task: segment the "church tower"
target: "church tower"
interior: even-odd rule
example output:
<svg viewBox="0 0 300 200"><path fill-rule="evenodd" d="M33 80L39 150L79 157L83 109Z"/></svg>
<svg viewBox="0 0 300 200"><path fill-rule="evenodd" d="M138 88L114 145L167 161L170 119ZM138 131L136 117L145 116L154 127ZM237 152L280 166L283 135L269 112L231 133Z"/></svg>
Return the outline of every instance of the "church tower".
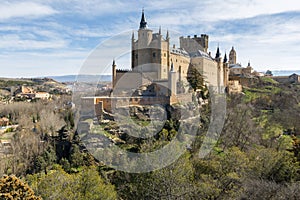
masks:
<svg viewBox="0 0 300 200"><path fill-rule="evenodd" d="M236 50L235 52L234 47L232 47L232 48L229 55L229 65L234 64L236 64Z"/></svg>

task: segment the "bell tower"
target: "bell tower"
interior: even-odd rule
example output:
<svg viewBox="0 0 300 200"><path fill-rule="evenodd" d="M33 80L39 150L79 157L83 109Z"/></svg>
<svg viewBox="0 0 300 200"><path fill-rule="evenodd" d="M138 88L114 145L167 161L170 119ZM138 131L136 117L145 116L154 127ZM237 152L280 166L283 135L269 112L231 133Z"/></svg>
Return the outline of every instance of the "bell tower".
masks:
<svg viewBox="0 0 300 200"><path fill-rule="evenodd" d="M234 48L233 46L229 54L229 64L236 64L236 50L235 52Z"/></svg>

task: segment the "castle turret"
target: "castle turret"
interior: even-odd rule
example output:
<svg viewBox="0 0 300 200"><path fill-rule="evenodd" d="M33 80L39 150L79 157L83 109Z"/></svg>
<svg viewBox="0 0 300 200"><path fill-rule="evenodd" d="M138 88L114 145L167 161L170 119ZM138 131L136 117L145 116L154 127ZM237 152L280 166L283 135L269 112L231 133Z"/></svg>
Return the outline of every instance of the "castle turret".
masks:
<svg viewBox="0 0 300 200"><path fill-rule="evenodd" d="M173 63L171 63L171 65L169 73L168 83L170 92L169 95L171 99L172 102L174 100L172 100L174 96L176 99L177 89L177 74L175 70L174 69Z"/></svg>
<svg viewBox="0 0 300 200"><path fill-rule="evenodd" d="M218 46L215 58L215 60L217 63L217 80L218 92L221 92L221 86L222 86L224 81L222 80L224 80L223 77L224 79L223 73L224 75L223 70L223 64L221 55L219 45Z"/></svg>
<svg viewBox="0 0 300 200"><path fill-rule="evenodd" d="M135 58L135 45L134 30L132 33L131 50L132 48L131 55L131 67L133 70L134 66L135 61L136 63Z"/></svg>
<svg viewBox="0 0 300 200"><path fill-rule="evenodd" d="M132 60L132 70L136 70L136 68L135 67L143 65L148 63L151 62L152 56L151 58L150 48L149 48L153 39L153 37L152 30L148 29L146 20L145 18L144 9L143 9L140 23L138 31L138 36L137 40L134 39L134 35L133 34L132 43L132 56L131 54Z"/></svg>
<svg viewBox="0 0 300 200"><path fill-rule="evenodd" d="M209 38L208 35L204 34L201 34L201 40L200 38L201 43L201 47L202 46L204 51L207 53L208 46L208 42Z"/></svg>
<svg viewBox="0 0 300 200"><path fill-rule="evenodd" d="M170 38L169 35L169 31L167 30L166 36L166 40L168 40L168 42Z"/></svg>
<svg viewBox="0 0 300 200"><path fill-rule="evenodd" d="M187 38L181 37L180 38L180 47L184 49L188 52L190 53L195 52L199 50L203 51L207 53L208 47L208 35L204 34L201 34L201 37L199 37L196 35L195 34L193 38L189 36Z"/></svg>
<svg viewBox="0 0 300 200"><path fill-rule="evenodd" d="M132 42L136 41L135 40L134 35L134 30L132 33Z"/></svg>
<svg viewBox="0 0 300 200"><path fill-rule="evenodd" d="M116 83L116 76L117 72L116 71L116 67L115 60L113 60L112 69L112 81L113 89L115 87Z"/></svg>
<svg viewBox="0 0 300 200"><path fill-rule="evenodd" d="M152 30L148 29L146 20L145 19L144 11L143 9L139 28L138 33L138 49L143 49L148 47L152 40L152 35L153 37Z"/></svg>
<svg viewBox="0 0 300 200"><path fill-rule="evenodd" d="M218 46L215 58L217 60L220 58L221 54L220 53L219 46Z"/></svg>
<svg viewBox="0 0 300 200"><path fill-rule="evenodd" d="M229 78L229 65L227 61L229 60L227 60L227 56L226 52L224 57L223 64L223 84L226 88L227 87Z"/></svg>
<svg viewBox="0 0 300 200"><path fill-rule="evenodd" d="M153 33L153 31L147 27L147 24L144 9L143 11L140 20L138 32L138 36L132 35L132 47L131 58L132 62L131 67L133 71L142 71L145 73L149 73L152 79L167 79L170 65L169 64L170 57L169 48L169 34L167 31L167 38L166 40L162 34L161 26L158 30L158 33Z"/></svg>
<svg viewBox="0 0 300 200"><path fill-rule="evenodd" d="M223 63L227 63L227 55L225 51L225 55L224 58Z"/></svg>

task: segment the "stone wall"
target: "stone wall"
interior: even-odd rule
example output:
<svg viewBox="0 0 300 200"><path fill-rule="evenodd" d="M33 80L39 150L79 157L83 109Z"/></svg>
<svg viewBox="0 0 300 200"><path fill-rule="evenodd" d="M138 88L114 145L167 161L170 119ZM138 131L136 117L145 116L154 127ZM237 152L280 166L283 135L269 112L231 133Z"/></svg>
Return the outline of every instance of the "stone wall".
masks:
<svg viewBox="0 0 300 200"><path fill-rule="evenodd" d="M213 61L214 60L207 59L203 57L196 57L192 59L192 63L199 71L201 75L203 75L205 82L209 85L216 87L218 86L218 66L217 62ZM223 77L223 74L222 75Z"/></svg>
<svg viewBox="0 0 300 200"><path fill-rule="evenodd" d="M170 63L173 63L174 71L176 71L178 73L178 77L177 80L180 81L185 81L186 83L186 80L188 69L190 62L190 58L179 54L171 53L170 54Z"/></svg>
<svg viewBox="0 0 300 200"><path fill-rule="evenodd" d="M101 114L99 110L99 109L103 108L104 111L111 113L115 108L122 107L128 107L134 105L134 106L143 105L156 105L154 104L165 105L170 104L170 97L165 96L157 97L148 97L144 96L142 97L138 96L136 97L95 97L95 98L94 102L96 107L95 111L98 112L95 114L99 115ZM173 99L173 103L176 103L177 101Z"/></svg>

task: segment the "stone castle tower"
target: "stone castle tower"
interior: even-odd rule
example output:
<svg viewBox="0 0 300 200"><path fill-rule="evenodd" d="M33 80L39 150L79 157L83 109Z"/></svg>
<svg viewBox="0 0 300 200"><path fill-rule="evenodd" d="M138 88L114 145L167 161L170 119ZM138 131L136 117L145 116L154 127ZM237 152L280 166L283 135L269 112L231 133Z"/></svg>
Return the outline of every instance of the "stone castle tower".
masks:
<svg viewBox="0 0 300 200"><path fill-rule="evenodd" d="M139 28L138 33L138 39L136 40L133 32L132 37L132 53L131 58L132 66L132 70L135 70L139 66L143 68L143 72L153 72L151 78L156 79L164 79L168 78L168 73L170 64L169 59L170 61L169 42L169 36L168 31L165 39L161 33L161 28L158 33L153 33L153 31L148 28L143 9Z"/></svg>
<svg viewBox="0 0 300 200"><path fill-rule="evenodd" d="M195 52L199 50L200 50L207 53L208 47L208 42L209 36L205 34L201 34L201 37L199 37L196 35L193 37L188 36L187 38L181 37L180 38L180 47L187 51L188 52Z"/></svg>
<svg viewBox="0 0 300 200"><path fill-rule="evenodd" d="M223 61L222 59L219 46L218 46L215 58L214 60L217 62L217 85L220 90L222 86L223 87L226 87L228 85L229 75L229 64L227 58L227 54L225 53ZM223 91L218 91L221 92Z"/></svg>

